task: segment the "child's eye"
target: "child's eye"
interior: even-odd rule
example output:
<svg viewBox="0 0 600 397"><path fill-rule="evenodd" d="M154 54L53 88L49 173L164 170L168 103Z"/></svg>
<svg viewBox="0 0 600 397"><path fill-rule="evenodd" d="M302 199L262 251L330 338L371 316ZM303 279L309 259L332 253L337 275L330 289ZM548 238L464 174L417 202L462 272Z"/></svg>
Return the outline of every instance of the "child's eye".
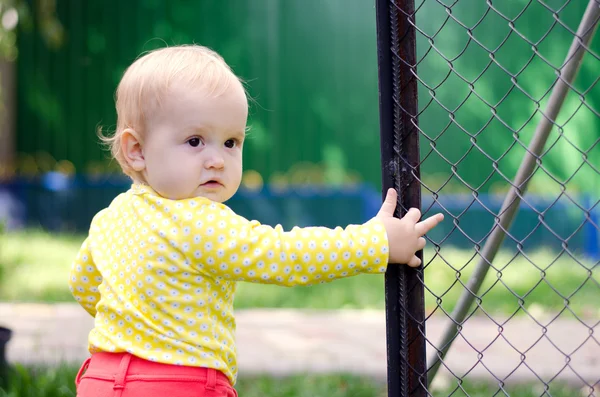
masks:
<svg viewBox="0 0 600 397"><path fill-rule="evenodd" d="M236 146L237 146L237 141L234 139L230 139L225 142L225 146L228 148L232 148Z"/></svg>
<svg viewBox="0 0 600 397"><path fill-rule="evenodd" d="M190 139L186 142L191 146L193 147L197 147L199 146L201 142L200 138L196 137Z"/></svg>

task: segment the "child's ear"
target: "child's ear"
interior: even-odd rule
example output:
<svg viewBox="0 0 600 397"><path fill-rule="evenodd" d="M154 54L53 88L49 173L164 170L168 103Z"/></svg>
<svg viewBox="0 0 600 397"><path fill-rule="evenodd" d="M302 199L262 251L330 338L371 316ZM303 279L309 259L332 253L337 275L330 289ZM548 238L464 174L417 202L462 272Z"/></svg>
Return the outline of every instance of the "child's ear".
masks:
<svg viewBox="0 0 600 397"><path fill-rule="evenodd" d="M143 153L141 137L133 129L128 128L123 131L121 139L121 150L127 162L132 169L137 172L142 172L145 168L145 161Z"/></svg>

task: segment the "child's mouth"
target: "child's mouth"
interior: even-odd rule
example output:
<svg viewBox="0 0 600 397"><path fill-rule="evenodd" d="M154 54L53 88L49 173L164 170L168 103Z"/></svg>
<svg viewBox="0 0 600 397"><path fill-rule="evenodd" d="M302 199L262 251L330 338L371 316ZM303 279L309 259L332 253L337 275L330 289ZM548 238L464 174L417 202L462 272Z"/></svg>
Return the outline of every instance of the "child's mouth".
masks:
<svg viewBox="0 0 600 397"><path fill-rule="evenodd" d="M202 184L203 187L208 188L217 188L223 186L217 181L211 180Z"/></svg>

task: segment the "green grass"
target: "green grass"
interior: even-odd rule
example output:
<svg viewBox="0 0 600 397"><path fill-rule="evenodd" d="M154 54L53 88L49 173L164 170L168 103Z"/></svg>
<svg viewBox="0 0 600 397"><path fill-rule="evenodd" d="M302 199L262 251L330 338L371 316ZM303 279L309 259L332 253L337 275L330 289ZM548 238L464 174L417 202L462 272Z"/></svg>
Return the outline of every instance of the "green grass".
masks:
<svg viewBox="0 0 600 397"><path fill-rule="evenodd" d="M501 275L491 268L480 292L483 296L482 308L488 312L509 314L518 309L521 299L523 307L539 312L553 312L563 309L566 301L575 313L596 317L600 316L600 310L595 303L600 301L600 267L589 261L582 265L566 255L556 258L557 253L541 250L527 254L539 269L522 256L514 258L508 251L500 251L493 265L502 270ZM55 235L35 230L6 233L0 242L0 265L3 276L0 280L0 301L73 301L66 284L70 264L84 237L75 235ZM323 309L354 308L382 309L385 305L383 275L363 275L340 280L329 284L307 287L285 288L274 286L240 283L236 299L236 308L262 307ZM437 308L437 297L441 298L440 306L445 310L451 310L464 288L461 283L466 283L475 266L478 257L472 251L443 247L440 252L443 259L436 257L427 266L425 270L427 309L431 311ZM426 262L430 261L434 253L426 248L425 255ZM541 281L543 269L545 281Z"/></svg>
<svg viewBox="0 0 600 397"><path fill-rule="evenodd" d="M74 301L66 284L71 263L85 237L76 235L54 234L38 230L25 230L27 231L10 232L0 235L0 265L3 269L2 276L0 280L0 300L17 301Z"/></svg>
<svg viewBox="0 0 600 397"><path fill-rule="evenodd" d="M385 397L387 393L385 384L374 379L342 374L333 375L300 375L278 378L265 376L255 377L241 377L236 386L239 395L245 397L342 397L346 396L359 397ZM0 397L75 397L74 379L78 368L64 366L53 368L36 368L16 366L10 379L10 385L5 389L0 388ZM507 396L524 397L544 396L563 397L572 397L580 395L591 395L593 391L552 383L547 391L541 384L525 384L503 387L502 392L498 385L481 382L462 382L461 386L451 383L442 388L431 391L434 396L473 397Z"/></svg>

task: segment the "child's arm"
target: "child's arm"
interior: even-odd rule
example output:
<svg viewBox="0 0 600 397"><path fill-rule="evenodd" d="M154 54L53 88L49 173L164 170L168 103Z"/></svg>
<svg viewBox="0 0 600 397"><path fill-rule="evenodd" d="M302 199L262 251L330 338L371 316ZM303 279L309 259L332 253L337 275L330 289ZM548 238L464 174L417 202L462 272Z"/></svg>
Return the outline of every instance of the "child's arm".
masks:
<svg viewBox="0 0 600 397"><path fill-rule="evenodd" d="M96 313L96 305L100 299L100 295L98 291L98 286L102 282L102 278L93 261L89 245L89 237L84 242L72 265L69 280L69 287L72 294L84 309L94 317Z"/></svg>
<svg viewBox="0 0 600 397"><path fill-rule="evenodd" d="M364 224L332 229L321 227L294 228L287 233L281 226L271 227L247 220L231 212L215 208L195 230L198 234L192 235L194 243L187 249L188 258L201 271L215 277L221 276L226 279L283 285L283 286L306 285L325 282L362 273L384 273L388 263L407 263L418 266L413 259L415 251L424 247L423 235L442 219L441 215L419 223L414 212L402 219L391 219L395 206L396 195L391 191L378 216ZM395 240L388 242L388 235ZM407 261L397 262L405 257Z"/></svg>
<svg viewBox="0 0 600 397"><path fill-rule="evenodd" d="M220 275L227 279L287 286L306 285L325 282L362 273L381 273L386 271L388 255L388 246L384 226L379 222L373 221L363 225L351 225L345 228L330 229L321 227L294 228L286 233L281 226L271 227L254 221L243 224L239 229L238 238L231 238L219 243L218 238L211 241L214 245L214 252L202 252L203 257L197 265L213 275Z"/></svg>

